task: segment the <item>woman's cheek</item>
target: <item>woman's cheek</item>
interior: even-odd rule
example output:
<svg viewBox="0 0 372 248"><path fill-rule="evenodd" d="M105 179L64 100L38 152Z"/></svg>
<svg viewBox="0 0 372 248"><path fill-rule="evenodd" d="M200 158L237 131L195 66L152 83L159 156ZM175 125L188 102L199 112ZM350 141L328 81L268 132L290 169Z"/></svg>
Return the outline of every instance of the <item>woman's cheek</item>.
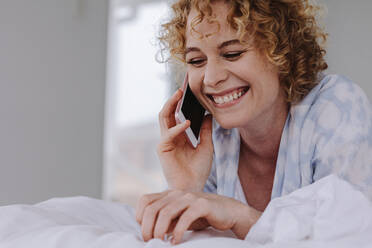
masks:
<svg viewBox="0 0 372 248"><path fill-rule="evenodd" d="M198 80L194 77L192 77L189 73L188 77L189 81L189 85L191 89L194 94L194 95L198 98L199 102L202 94L202 87L200 81L196 81Z"/></svg>

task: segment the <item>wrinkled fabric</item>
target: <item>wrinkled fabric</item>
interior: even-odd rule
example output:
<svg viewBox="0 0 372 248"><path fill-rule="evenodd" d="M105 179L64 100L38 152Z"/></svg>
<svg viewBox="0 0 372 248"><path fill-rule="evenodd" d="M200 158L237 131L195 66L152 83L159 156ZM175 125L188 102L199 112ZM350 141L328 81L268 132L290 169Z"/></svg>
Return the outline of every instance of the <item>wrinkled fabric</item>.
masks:
<svg viewBox="0 0 372 248"><path fill-rule="evenodd" d="M271 199L286 195L298 189L308 185L328 175L334 174L354 185L356 189L362 192L372 201L372 118L371 105L366 95L360 87L345 77L338 75L321 75L319 82L300 103L291 106L282 132L273 185ZM214 147L214 153L212 169L203 191L232 197L246 203L244 195L238 176L238 168L240 144L240 135L236 128L227 130L221 127L214 119L212 136Z"/></svg>
<svg viewBox="0 0 372 248"><path fill-rule="evenodd" d="M364 195L355 189L348 183L334 176L327 176L319 181L295 191L288 195L272 200L258 221L252 228L244 240L237 239L231 231L220 231L210 228L197 232L187 231L183 238L183 242L176 246L170 244L170 235L166 240L152 239L147 242L143 242L140 225L136 222L134 209L128 205L110 202L84 197L56 198L33 205L13 205L0 207L0 248L34 247L39 248L124 248L165 248L169 247L190 248L208 247L219 248L231 247L238 248L293 248L308 247L327 248L331 247L344 248L354 247L363 248L371 247L372 239L372 205Z"/></svg>
<svg viewBox="0 0 372 248"><path fill-rule="evenodd" d="M347 244L351 247L371 247L372 237L372 203L361 192L356 190L348 183L334 175L330 175L321 179L310 185L297 190L285 196L273 199L269 204L258 221L251 229L245 238L246 241L262 244L301 241L310 241L314 244L320 244L307 247L323 247L327 243L335 247L346 246Z"/></svg>

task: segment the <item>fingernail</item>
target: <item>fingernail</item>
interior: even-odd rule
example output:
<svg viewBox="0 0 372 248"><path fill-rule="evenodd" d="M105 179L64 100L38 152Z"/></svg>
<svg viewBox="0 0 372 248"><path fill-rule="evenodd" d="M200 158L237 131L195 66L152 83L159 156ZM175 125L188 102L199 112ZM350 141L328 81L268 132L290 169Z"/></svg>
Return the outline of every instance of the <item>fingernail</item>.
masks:
<svg viewBox="0 0 372 248"><path fill-rule="evenodd" d="M174 245L176 244L175 241L174 237L172 237L171 240L171 244Z"/></svg>

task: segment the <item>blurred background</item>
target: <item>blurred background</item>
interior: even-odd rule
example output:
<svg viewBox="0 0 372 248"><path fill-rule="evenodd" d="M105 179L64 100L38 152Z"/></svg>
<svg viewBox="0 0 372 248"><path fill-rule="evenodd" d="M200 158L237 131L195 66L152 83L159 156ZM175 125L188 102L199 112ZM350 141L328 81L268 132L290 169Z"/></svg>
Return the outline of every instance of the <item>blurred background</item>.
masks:
<svg viewBox="0 0 372 248"><path fill-rule="evenodd" d="M167 8L170 1L151 0L1 0L0 6L0 205L20 203L35 203L54 197L64 197L82 195L109 200L125 202L133 206L141 194L163 190L166 186L155 151L159 137L157 115L162 105L174 89L182 74L176 74L174 68L156 62L155 57L158 50L156 35L160 24L167 16ZM361 86L372 100L372 84L370 76L372 65L372 35L370 29L372 22L372 1L366 0L351 1L345 0L320 0L326 7L323 22L329 35L327 59L330 67L328 72L346 75Z"/></svg>

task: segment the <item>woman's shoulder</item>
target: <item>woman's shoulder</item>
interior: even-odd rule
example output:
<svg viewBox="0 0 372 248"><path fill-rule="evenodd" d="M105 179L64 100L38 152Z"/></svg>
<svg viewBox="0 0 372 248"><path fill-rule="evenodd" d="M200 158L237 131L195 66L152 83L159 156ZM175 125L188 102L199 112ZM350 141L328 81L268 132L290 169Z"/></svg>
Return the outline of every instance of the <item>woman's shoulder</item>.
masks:
<svg viewBox="0 0 372 248"><path fill-rule="evenodd" d="M335 99L339 99L344 102L364 99L365 103L369 103L368 98L365 93L360 86L345 76L334 74L325 75L320 82L321 88L319 94L324 98Z"/></svg>
<svg viewBox="0 0 372 248"><path fill-rule="evenodd" d="M372 109L368 98L362 89L355 83L346 77L339 75L330 74L332 75L323 75L318 84L299 104L292 107L290 111L291 113L291 122L289 126L294 130L299 130L301 134L301 140L308 145L312 144L324 150L325 146L333 147L332 143L341 143L358 142L364 139L368 139L372 141Z"/></svg>
<svg viewBox="0 0 372 248"><path fill-rule="evenodd" d="M355 83L343 76L337 75L328 75L323 77L311 102L303 127L304 139L303 144L311 143L313 150L311 159L314 173L313 180L315 181L329 174L336 174L347 181L352 183L360 190L364 192L370 197L372 196L372 186L371 188L372 172L371 166L372 158L372 108L367 96L363 90Z"/></svg>
<svg viewBox="0 0 372 248"><path fill-rule="evenodd" d="M306 119L310 118L314 121L320 118L324 120L327 120L335 116L353 117L352 119L358 119L365 120L366 116L371 116L371 104L365 92L355 83L346 77L341 75L332 74L326 75L322 74L319 78L319 82L300 103L292 106L290 111L293 118L302 118Z"/></svg>
<svg viewBox="0 0 372 248"><path fill-rule="evenodd" d="M299 104L300 105L306 105L323 104L327 102L339 105L340 107L347 108L346 104L349 105L355 103L367 105L371 105L365 93L360 86L345 76L336 74L320 74L319 78L319 82Z"/></svg>

